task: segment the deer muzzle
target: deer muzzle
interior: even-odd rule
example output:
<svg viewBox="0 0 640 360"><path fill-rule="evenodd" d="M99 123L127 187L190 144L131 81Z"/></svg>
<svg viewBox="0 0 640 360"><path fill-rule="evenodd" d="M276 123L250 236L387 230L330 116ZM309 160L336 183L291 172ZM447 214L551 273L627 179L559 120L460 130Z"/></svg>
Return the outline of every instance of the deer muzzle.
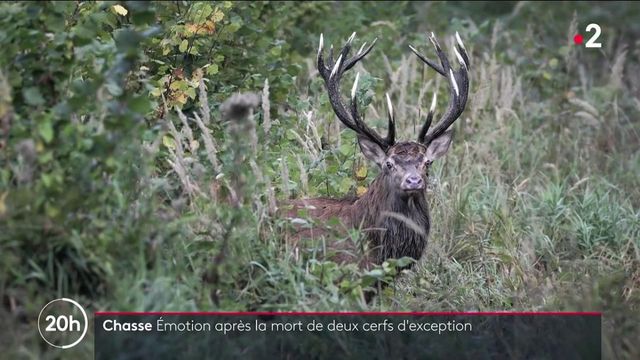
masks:
<svg viewBox="0 0 640 360"><path fill-rule="evenodd" d="M404 179L401 185L402 190L409 191L423 190L425 187L425 183L421 176L417 174L408 174Z"/></svg>

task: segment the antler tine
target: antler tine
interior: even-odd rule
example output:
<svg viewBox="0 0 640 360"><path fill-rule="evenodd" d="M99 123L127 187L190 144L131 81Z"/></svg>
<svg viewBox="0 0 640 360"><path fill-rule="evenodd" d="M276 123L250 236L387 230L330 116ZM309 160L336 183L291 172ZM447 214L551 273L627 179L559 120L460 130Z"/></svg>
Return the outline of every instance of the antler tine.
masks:
<svg viewBox="0 0 640 360"><path fill-rule="evenodd" d="M434 116L435 108L437 100L437 92L434 92L431 105L426 119L420 131L418 138L418 142L423 143L425 143L424 140L428 130L432 122L433 116Z"/></svg>
<svg viewBox="0 0 640 360"><path fill-rule="evenodd" d="M394 123L390 117L389 123L390 125L388 136L384 139L372 129L365 124L362 118L358 113L357 104L357 88L359 77L358 73L351 91L351 104L350 111L347 110L342 102L342 97L340 93L340 82L345 71L350 69L370 52L378 39L374 40L365 50L364 44L360 49L353 57L349 58L349 52L356 33L354 32L349 38L339 54L335 64L329 58L326 65L323 56L323 37L321 34L317 60L318 70L325 83L328 93L330 102L336 114L343 124L356 132L359 137L364 137L376 143L385 151L394 144L395 132Z"/></svg>
<svg viewBox="0 0 640 360"><path fill-rule="evenodd" d="M326 66L325 65L324 56L323 58L324 44L324 40L322 32L320 35L319 41L319 45L317 55L317 68L321 76L324 78L326 77L326 73L328 70Z"/></svg>
<svg viewBox="0 0 640 360"><path fill-rule="evenodd" d="M436 51L436 53L441 63L444 74L441 75L447 76L450 69L451 69L449 61L447 57L443 51L442 50L433 32L431 32L429 36L429 39L433 45Z"/></svg>
<svg viewBox="0 0 640 360"><path fill-rule="evenodd" d="M351 94L351 98L352 102L355 102L356 96L357 87L359 79L360 74L359 71L356 75L356 77L354 83L352 87Z"/></svg>
<svg viewBox="0 0 640 360"><path fill-rule="evenodd" d="M469 70L470 66L468 55L465 47L458 32L457 31L455 35L456 41L456 45L459 51L460 52L466 67Z"/></svg>
<svg viewBox="0 0 640 360"><path fill-rule="evenodd" d="M444 76L446 76L445 72L444 71L440 65L439 65L427 58L412 46L410 44L409 47L415 55L416 55L425 63L432 68L437 72Z"/></svg>
<svg viewBox="0 0 640 360"><path fill-rule="evenodd" d="M359 61L371 51L375 45L377 41L376 37L371 44L363 51L362 50L364 46L366 43L361 47L357 54L352 58L346 61L344 71L346 71L352 68Z"/></svg>
<svg viewBox="0 0 640 360"><path fill-rule="evenodd" d="M429 39L432 43L440 61L439 65L420 54L417 50L410 46L410 49L426 64L440 74L446 77L449 83L450 101L446 111L436 125L429 131L433 116L436 100L435 95L427 118L419 134L418 141L428 145L432 141L446 131L459 117L463 111L466 105L468 95L469 83L468 73L469 65L469 59L466 50L458 33L456 33L454 52L460 64L459 69L454 71L451 67L449 60L441 48L434 34L430 33Z"/></svg>
<svg viewBox="0 0 640 360"><path fill-rule="evenodd" d="M392 105L391 100L388 93L385 93L386 97L388 112L388 131L386 139L385 139L387 143L392 144L396 143L395 142L395 119Z"/></svg>
<svg viewBox="0 0 640 360"><path fill-rule="evenodd" d="M324 63L322 57L322 53L324 45L324 42L323 35L321 32L319 40L319 45L317 55L317 61L319 64L322 60L322 66L319 66L319 68L324 68Z"/></svg>

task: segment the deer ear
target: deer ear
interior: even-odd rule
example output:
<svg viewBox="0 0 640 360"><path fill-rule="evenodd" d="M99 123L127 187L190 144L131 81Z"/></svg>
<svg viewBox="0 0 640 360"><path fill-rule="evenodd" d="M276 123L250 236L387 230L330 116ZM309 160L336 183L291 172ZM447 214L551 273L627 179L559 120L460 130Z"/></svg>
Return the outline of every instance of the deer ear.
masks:
<svg viewBox="0 0 640 360"><path fill-rule="evenodd" d="M381 167L384 162L386 158L386 154L382 148L376 143L370 140L363 137L358 136L358 142L361 150L365 157L370 160L373 161Z"/></svg>
<svg viewBox="0 0 640 360"><path fill-rule="evenodd" d="M427 150L427 154L426 156L428 160L432 161L444 155L448 150L450 146L452 140L452 136L453 130L448 130L438 137L431 141L431 142L428 146Z"/></svg>

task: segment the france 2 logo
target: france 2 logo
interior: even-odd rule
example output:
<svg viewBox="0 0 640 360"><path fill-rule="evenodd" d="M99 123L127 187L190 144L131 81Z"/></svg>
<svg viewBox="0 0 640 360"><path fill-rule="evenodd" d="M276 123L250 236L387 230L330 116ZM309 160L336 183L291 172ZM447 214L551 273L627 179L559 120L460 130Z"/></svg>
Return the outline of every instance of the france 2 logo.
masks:
<svg viewBox="0 0 640 360"><path fill-rule="evenodd" d="M593 34L585 44L585 48L601 48L602 44L599 42L597 40L601 34L601 28L599 24L595 23L592 23L586 26L585 32L589 33L594 32ZM574 37L574 42L576 45L580 45L583 43L584 39L583 35L577 33Z"/></svg>

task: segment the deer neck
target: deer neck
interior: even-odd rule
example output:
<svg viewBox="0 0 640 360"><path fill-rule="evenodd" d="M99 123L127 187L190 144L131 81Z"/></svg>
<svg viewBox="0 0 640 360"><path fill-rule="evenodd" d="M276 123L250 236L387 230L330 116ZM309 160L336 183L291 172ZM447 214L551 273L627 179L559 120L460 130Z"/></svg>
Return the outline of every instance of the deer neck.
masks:
<svg viewBox="0 0 640 360"><path fill-rule="evenodd" d="M353 204L353 222L355 226L360 226L367 235L368 245L376 255L377 263L381 263L388 258L400 258L406 256L416 259L420 258L426 246L428 234L430 229L430 221L428 204L424 192L411 195L400 194L396 191L388 188L388 181L381 174L371 184L367 192Z"/></svg>

